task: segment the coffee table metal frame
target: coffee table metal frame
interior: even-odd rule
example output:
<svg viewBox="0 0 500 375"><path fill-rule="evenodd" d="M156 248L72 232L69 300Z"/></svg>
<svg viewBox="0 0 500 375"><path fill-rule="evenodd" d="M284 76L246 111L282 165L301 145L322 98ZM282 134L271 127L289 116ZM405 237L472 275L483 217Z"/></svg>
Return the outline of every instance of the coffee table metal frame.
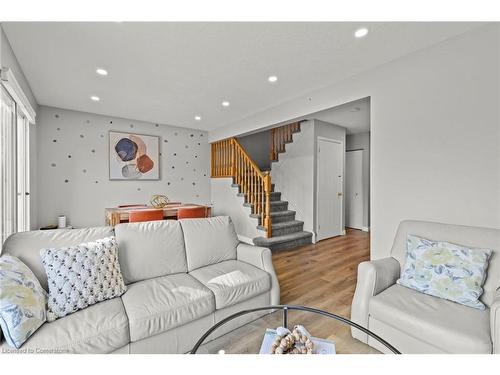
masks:
<svg viewBox="0 0 500 375"><path fill-rule="evenodd" d="M323 310L304 306L292 305L275 305L271 306L267 306L244 310L238 312L225 318L210 328L198 341L190 352L190 354L196 354L199 348L204 342L209 335L221 326L238 317L254 312L266 310L282 310L283 314L283 327L288 327L288 313L290 310L311 312L312 313L325 316L349 325L365 333L379 342L389 349L393 354L401 354L397 349L379 336L358 324L353 322L346 318Z"/></svg>

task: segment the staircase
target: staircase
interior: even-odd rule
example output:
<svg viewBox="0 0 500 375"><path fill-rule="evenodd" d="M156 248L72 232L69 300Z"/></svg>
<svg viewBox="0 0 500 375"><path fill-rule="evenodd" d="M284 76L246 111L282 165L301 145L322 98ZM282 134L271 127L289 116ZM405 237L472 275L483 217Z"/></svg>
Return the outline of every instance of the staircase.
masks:
<svg viewBox="0 0 500 375"><path fill-rule="evenodd" d="M275 191L275 187L271 180L270 171L261 171L246 152L235 137L212 143L211 178L224 177L233 177L233 187L238 187L238 195L245 198L244 206L251 208L250 218L257 219L257 229L262 231L263 236L254 238L253 241L255 245L267 247L273 250L280 250L291 249L301 245L310 244L312 240L312 233L303 231L304 222L295 220L295 211L289 210L287 201L281 200L281 192ZM276 161L280 153L285 152L285 145L293 141L293 134L300 131L300 123L295 123L273 129L272 134L273 139L270 157L272 161Z"/></svg>

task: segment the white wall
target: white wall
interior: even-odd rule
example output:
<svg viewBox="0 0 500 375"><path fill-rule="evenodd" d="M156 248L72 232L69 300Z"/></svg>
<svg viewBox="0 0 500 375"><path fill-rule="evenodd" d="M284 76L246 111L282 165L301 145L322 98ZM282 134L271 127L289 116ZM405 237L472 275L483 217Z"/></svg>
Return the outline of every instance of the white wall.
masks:
<svg viewBox="0 0 500 375"><path fill-rule="evenodd" d="M207 141L207 133L203 131L142 122L99 115L41 106L38 121L38 149L39 225L55 224L58 214L67 214L70 223L77 227L99 225L104 224L104 209L122 204L148 203L153 194L164 194L174 201L208 204L210 200L209 161L209 145ZM160 181L110 181L108 170L108 133L113 130L160 136Z"/></svg>
<svg viewBox="0 0 500 375"><path fill-rule="evenodd" d="M258 220L250 217L251 211L250 207L242 206L245 202L244 197L238 195L238 188L232 187L232 178L211 178L211 191L212 215L217 216L221 215L230 216L235 226L236 231L240 240L249 243L253 243L253 238L258 237L265 236L265 232L257 230Z"/></svg>
<svg viewBox="0 0 500 375"><path fill-rule="evenodd" d="M363 202L363 229L367 230L370 225L369 201L370 197L370 132L366 132L362 133L352 134L346 136L346 151L355 150L363 150L362 171Z"/></svg>
<svg viewBox="0 0 500 375"><path fill-rule="evenodd" d="M304 221L304 231L314 232L314 125L314 121L301 122L301 132L293 134L293 142L286 145L286 152L279 154L279 161L272 163L271 175L271 179L275 186L275 191L282 192L281 200L289 202L288 209L296 211L296 220Z"/></svg>
<svg viewBox="0 0 500 375"><path fill-rule="evenodd" d="M0 68L10 68L24 93L25 94L34 110L38 113L38 105L34 95L21 67L18 62L16 57L4 32L0 24ZM30 139L30 224L32 229L38 228L38 224L37 187L37 154L36 152L37 124L31 124L29 133Z"/></svg>
<svg viewBox="0 0 500 375"><path fill-rule="evenodd" d="M287 121L367 96L371 96L371 258L388 256L398 223L407 218L477 226L500 228L500 100L500 24L489 24L345 80L224 127L210 133L211 141Z"/></svg>
<svg viewBox="0 0 500 375"><path fill-rule="evenodd" d="M259 167L262 171L264 169L266 170L270 168L270 154L272 143L272 139L271 130L267 130L246 136L238 137L239 142L253 160Z"/></svg>
<svg viewBox="0 0 500 375"><path fill-rule="evenodd" d="M0 61L2 67L11 69L16 79L30 103L32 107L36 110L38 105L34 95L28 82L21 67L18 62L16 57L4 32L0 25L0 36L1 40L0 45Z"/></svg>

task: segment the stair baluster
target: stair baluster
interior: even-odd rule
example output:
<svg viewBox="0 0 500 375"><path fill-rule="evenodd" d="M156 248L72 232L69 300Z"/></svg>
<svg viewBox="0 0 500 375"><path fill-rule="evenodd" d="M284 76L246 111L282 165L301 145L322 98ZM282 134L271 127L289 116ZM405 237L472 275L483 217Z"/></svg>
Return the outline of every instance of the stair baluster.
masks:
<svg viewBox="0 0 500 375"><path fill-rule="evenodd" d="M270 197L271 191L271 177L269 173L263 173L246 152L236 138L231 138L211 143L211 178L232 177L235 183L239 184L247 202L251 204L252 213L261 215L261 223L266 229L268 239L272 234L272 229Z"/></svg>
<svg viewBox="0 0 500 375"><path fill-rule="evenodd" d="M279 153L285 152L285 147L286 143L290 143L293 139L293 134L300 131L300 122L296 122L279 127L271 129L271 135L272 139L271 144L270 161L277 161Z"/></svg>

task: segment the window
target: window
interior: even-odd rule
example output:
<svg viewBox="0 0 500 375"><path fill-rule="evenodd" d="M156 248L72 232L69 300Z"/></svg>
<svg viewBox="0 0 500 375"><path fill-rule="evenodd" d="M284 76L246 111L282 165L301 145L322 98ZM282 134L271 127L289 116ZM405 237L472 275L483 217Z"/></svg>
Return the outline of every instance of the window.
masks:
<svg viewBox="0 0 500 375"><path fill-rule="evenodd" d="M25 231L30 229L30 225L29 162L30 158L29 149L29 129L30 123L34 123L35 113L14 77L9 69L3 69L0 73L1 82L0 87L0 246L9 235L18 231Z"/></svg>

